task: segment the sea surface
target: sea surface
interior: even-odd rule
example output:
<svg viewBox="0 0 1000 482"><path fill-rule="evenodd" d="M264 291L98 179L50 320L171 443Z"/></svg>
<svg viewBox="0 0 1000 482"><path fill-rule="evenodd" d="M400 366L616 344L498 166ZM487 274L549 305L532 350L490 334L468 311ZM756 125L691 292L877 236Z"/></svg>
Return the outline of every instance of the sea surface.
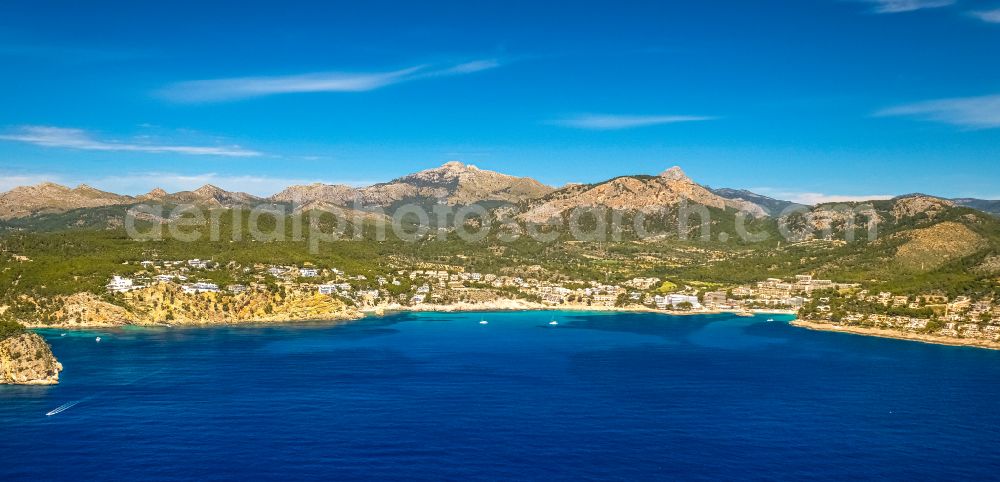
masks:
<svg viewBox="0 0 1000 482"><path fill-rule="evenodd" d="M805 330L787 325L788 317L678 316L638 313L508 312L504 313L399 314L347 324L315 323L280 326L138 329L87 331L42 331L65 368L59 386L0 386L0 480L312 480L395 479L422 480L513 479L527 480L776 479L878 478L900 480L1000 478L1000 352Z"/></svg>

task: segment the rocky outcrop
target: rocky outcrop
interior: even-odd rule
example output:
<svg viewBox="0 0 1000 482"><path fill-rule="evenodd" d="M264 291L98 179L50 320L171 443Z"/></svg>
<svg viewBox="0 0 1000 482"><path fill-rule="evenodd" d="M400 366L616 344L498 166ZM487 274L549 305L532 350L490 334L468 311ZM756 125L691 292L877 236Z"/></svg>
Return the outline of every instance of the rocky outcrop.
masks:
<svg viewBox="0 0 1000 482"><path fill-rule="evenodd" d="M193 191L182 191L170 194L158 188L139 198L145 201L164 202L179 204L191 204L212 207L232 207L252 205L261 201L258 197L242 192L231 192L210 184L207 184Z"/></svg>
<svg viewBox="0 0 1000 482"><path fill-rule="evenodd" d="M76 209L128 204L134 202L134 198L101 191L86 185L81 185L75 188L71 188L53 183L43 183L38 185L17 187L7 192L0 194L0 219L10 219L44 213L56 213Z"/></svg>
<svg viewBox="0 0 1000 482"><path fill-rule="evenodd" d="M357 189L346 185L334 185L318 183L307 185L291 186L274 195L270 199L277 202L295 203L301 205L312 203L328 203L331 205L346 206L352 204Z"/></svg>
<svg viewBox="0 0 1000 482"><path fill-rule="evenodd" d="M58 383L59 373L63 367L55 358L48 343L38 334L27 332L0 341L0 384L52 385Z"/></svg>
<svg viewBox="0 0 1000 482"><path fill-rule="evenodd" d="M71 328L94 327L111 327L129 325L194 325L315 320L342 320L359 318L360 313L337 298L319 294L312 290L290 290L280 293L255 288L239 294L223 293L186 294L176 285L160 284L123 294L120 305L110 303L91 293L78 293L62 299L60 308L44 320L24 321L30 327L48 327L57 326Z"/></svg>
<svg viewBox="0 0 1000 482"><path fill-rule="evenodd" d="M352 206L357 203L362 206L387 208L402 202L420 202L426 200L433 200L451 205L467 205L484 201L500 201L514 203L543 196L554 189L530 178L512 176L482 169L459 162L449 162L439 167L422 171L387 182L361 188L352 188L348 186L316 184L303 186L293 186L270 198L282 202L296 202L304 204L321 201L329 205Z"/></svg>
<svg viewBox="0 0 1000 482"><path fill-rule="evenodd" d="M525 177L517 177L477 168L473 165L467 165L460 162L449 162L438 168L423 171L400 178L388 184L400 184L412 187L422 195L429 194L452 205L466 205L482 201L497 201L516 202L540 197L554 190L533 179Z"/></svg>
<svg viewBox="0 0 1000 482"><path fill-rule="evenodd" d="M137 321L137 317L125 308L103 301L96 295L89 293L77 293L64 299L61 308L56 312L54 317L63 326L115 326L129 324Z"/></svg>
<svg viewBox="0 0 1000 482"><path fill-rule="evenodd" d="M750 212L756 217L767 216L766 210L755 204L741 199L728 199L715 194L688 178L680 168L675 166L665 171L658 176L623 176L599 184L567 186L544 197L536 205L520 216L523 220L531 222L544 222L578 208L605 207L613 210L652 213L668 207L678 206L684 201L692 204L723 209L728 208Z"/></svg>
<svg viewBox="0 0 1000 482"><path fill-rule="evenodd" d="M950 208L956 206L954 202L930 196L922 195L913 195L896 199L892 208L892 213L897 221L918 215L923 214L932 219L942 212Z"/></svg>

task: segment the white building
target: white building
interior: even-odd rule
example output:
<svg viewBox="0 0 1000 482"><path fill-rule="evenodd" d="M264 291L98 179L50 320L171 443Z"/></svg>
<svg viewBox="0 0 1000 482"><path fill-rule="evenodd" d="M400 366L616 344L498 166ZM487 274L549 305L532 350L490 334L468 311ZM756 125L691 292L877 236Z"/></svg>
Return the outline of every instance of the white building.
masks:
<svg viewBox="0 0 1000 482"><path fill-rule="evenodd" d="M204 269L207 267L208 261L204 260L197 259L187 260L188 267L199 269Z"/></svg>
<svg viewBox="0 0 1000 482"><path fill-rule="evenodd" d="M301 277L314 277L318 276L319 272L317 269L308 268L304 268L299 270L299 273Z"/></svg>
<svg viewBox="0 0 1000 482"><path fill-rule="evenodd" d="M106 286L109 292L126 292L131 290L135 288L134 282L131 278L127 278L115 275L112 279Z"/></svg>
<svg viewBox="0 0 1000 482"><path fill-rule="evenodd" d="M676 308L682 303L689 303L693 309L700 309L702 306L697 297L693 296L677 294L671 294L664 296L660 295L654 296L654 301L658 309Z"/></svg>
<svg viewBox="0 0 1000 482"><path fill-rule="evenodd" d="M220 292L219 288L217 284L204 282L199 282L191 284L185 285L181 288L185 294L196 294L210 292Z"/></svg>

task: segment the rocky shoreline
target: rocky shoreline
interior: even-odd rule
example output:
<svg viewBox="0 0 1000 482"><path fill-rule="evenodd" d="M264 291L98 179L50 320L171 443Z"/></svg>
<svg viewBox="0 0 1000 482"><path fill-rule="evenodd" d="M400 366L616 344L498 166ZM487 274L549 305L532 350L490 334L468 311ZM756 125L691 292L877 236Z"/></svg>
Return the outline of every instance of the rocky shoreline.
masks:
<svg viewBox="0 0 1000 482"><path fill-rule="evenodd" d="M664 311L640 305L617 306L595 306L583 304L567 304L554 306L517 299L499 299L490 301L472 303L466 302L447 304L435 304L429 303L413 305L389 304L347 309L319 314L313 310L279 313L264 317L199 319L177 319L169 321L155 320L147 321L133 315L117 317L111 316L74 316L70 320L52 323L43 323L32 321L22 321L23 326L33 329L70 329L111 328L127 326L210 326L305 322L310 321L350 321L373 315L379 316L396 312L446 312L511 311L560 311L656 313L674 316L706 315L728 313L745 316L756 314L795 314L786 310L753 310L749 312L718 310L676 311Z"/></svg>
<svg viewBox="0 0 1000 482"><path fill-rule="evenodd" d="M582 304L549 305L521 300L496 300L487 302L473 303L432 304L406 305L392 304L365 308L361 310L364 314L375 315L397 312L459 312L500 311L562 311L595 312L648 313L655 313L673 316L686 316L720 314L726 313L747 316L754 314L794 315L795 311L781 310L754 310L747 312L728 310L664 311L640 305L616 306L597 306Z"/></svg>
<svg viewBox="0 0 1000 482"><path fill-rule="evenodd" d="M182 326L205 327L214 326L275 324L318 321L351 321L363 318L365 316L363 312L354 310L320 316L312 315L300 317L283 315L263 318L255 318L243 319L231 318L220 320L175 320L170 322L156 321L126 320L76 321L44 324L35 322L22 322L25 327L31 329L82 329L105 328L119 328L128 326L147 327L169 327Z"/></svg>
<svg viewBox="0 0 1000 482"><path fill-rule="evenodd" d="M979 339L963 338L958 338L928 334L912 333L886 329L839 325L797 319L790 322L792 326L813 330L846 333L858 335L912 341L933 344L981 348L987 349L1000 350L1000 342Z"/></svg>
<svg viewBox="0 0 1000 482"><path fill-rule="evenodd" d="M63 368L54 356L49 345L39 334L27 332L0 341L0 384L39 385L53 385L58 383L59 373Z"/></svg>

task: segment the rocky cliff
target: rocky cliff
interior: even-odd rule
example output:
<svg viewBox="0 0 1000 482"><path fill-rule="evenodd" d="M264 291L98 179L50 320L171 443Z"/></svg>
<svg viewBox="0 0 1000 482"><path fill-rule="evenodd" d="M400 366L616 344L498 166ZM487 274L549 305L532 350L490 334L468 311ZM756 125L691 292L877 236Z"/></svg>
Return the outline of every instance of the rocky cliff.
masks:
<svg viewBox="0 0 1000 482"><path fill-rule="evenodd" d="M529 222L543 222L577 208L605 207L618 211L627 211L652 213L667 207L678 206L683 200L698 205L726 209L745 210L760 218L767 215L766 211L758 205L739 199L728 199L715 194L688 178L680 168L675 166L665 171L658 176L622 176L602 183L586 185L571 185L558 190L543 197L520 217Z"/></svg>
<svg viewBox="0 0 1000 482"><path fill-rule="evenodd" d="M230 324L252 322L274 322L312 320L342 320L359 318L361 314L337 298L318 294L313 290L288 290L281 292L253 289L238 294L216 293L186 294L176 285L160 284L123 294L120 305L110 303L91 293L79 293L55 300L59 307L46 320L23 320L30 327L45 327L56 326L72 328L87 327L110 327L128 325L153 325Z"/></svg>
<svg viewBox="0 0 1000 482"><path fill-rule="evenodd" d="M358 202L365 206L388 207L401 202L417 202L430 199L453 205L466 205L484 201L518 202L543 196L554 190L531 178L512 176L457 162L449 162L439 167L418 172L387 182L361 188L351 188L347 186L315 184L306 186L293 186L270 198L276 201L295 201L302 203L322 201L332 205L346 206Z"/></svg>
<svg viewBox="0 0 1000 482"><path fill-rule="evenodd" d="M0 384L15 384L48 385L57 384L62 365L55 358L48 343L40 336L34 333L26 332L0 341Z"/></svg>

